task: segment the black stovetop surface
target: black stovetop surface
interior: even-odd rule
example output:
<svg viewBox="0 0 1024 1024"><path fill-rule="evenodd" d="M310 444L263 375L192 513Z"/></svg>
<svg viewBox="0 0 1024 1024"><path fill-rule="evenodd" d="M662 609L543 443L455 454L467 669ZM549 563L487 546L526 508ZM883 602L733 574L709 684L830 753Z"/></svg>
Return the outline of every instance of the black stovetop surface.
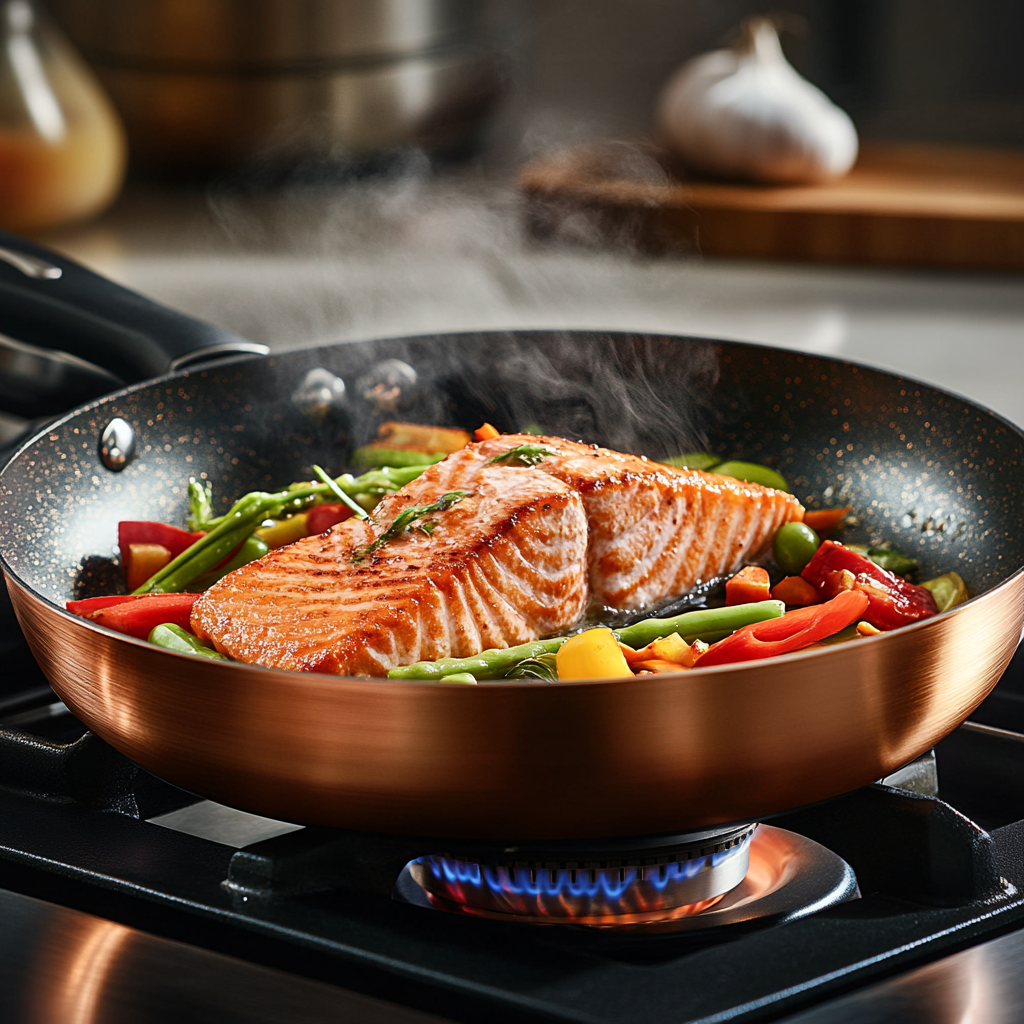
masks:
<svg viewBox="0 0 1024 1024"><path fill-rule="evenodd" d="M431 849L413 840L310 827L239 848L159 826L146 819L196 803L197 798L154 779L89 734L58 705L8 622L0 642L0 842L0 888L113 920L147 932L458 1021L633 1021L773 1020L1024 925L1024 735L1024 657L1019 653L997 689L967 724L938 745L939 798L879 785L771 821L816 840L846 859L856 873L863 896L794 922L728 930L709 939L683 936L615 937L572 928L541 928L439 913L391 899L392 886L404 862Z"/></svg>

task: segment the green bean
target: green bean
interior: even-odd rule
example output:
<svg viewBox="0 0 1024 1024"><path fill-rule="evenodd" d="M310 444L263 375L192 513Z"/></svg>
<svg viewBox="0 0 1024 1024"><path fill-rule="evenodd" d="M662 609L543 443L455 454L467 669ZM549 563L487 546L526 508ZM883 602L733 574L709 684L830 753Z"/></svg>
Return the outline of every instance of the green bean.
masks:
<svg viewBox="0 0 1024 1024"><path fill-rule="evenodd" d="M248 496L236 505L236 511L175 558L134 591L135 594L180 592L195 580L212 569L246 539L264 518L258 500L253 496Z"/></svg>
<svg viewBox="0 0 1024 1024"><path fill-rule="evenodd" d="M388 672L388 679L439 680L446 676L467 673L478 679L494 679L502 677L524 660L556 652L569 637L558 637L545 640L532 642L512 648L487 650L473 657L460 659L444 659L393 668Z"/></svg>
<svg viewBox="0 0 1024 1024"><path fill-rule="evenodd" d="M252 534L242 543L234 557L221 568L210 571L191 582L187 587L190 591L200 592L207 589L228 574L268 553L269 547L258 535Z"/></svg>
<svg viewBox="0 0 1024 1024"><path fill-rule="evenodd" d="M189 484L190 511L188 525L190 529L211 531L219 526L249 500L259 500L263 519L277 518L286 513L293 514L320 500L334 500L338 491L324 483L298 482L279 492L251 492L241 497L224 516L212 517L210 485L191 480ZM371 470L357 477L347 473L333 479L337 487L353 498L361 494L382 495L396 491L422 474L427 467L423 465L404 467L387 467Z"/></svg>
<svg viewBox="0 0 1024 1024"><path fill-rule="evenodd" d="M468 673L457 673L442 677L440 683L461 684L476 684L477 681L475 677Z"/></svg>
<svg viewBox="0 0 1024 1024"><path fill-rule="evenodd" d="M223 517L202 520L210 505L210 487L192 480L189 486L190 509L189 526L194 529L208 529L207 534L181 553L136 590L134 594L180 592L219 563L266 519L297 512L317 499L336 495L335 488L324 483L301 483L278 492L250 492L237 501ZM371 493L391 493L420 475L426 467L419 466L403 469L386 468L372 471L357 478L345 473L332 482L349 495Z"/></svg>
<svg viewBox="0 0 1024 1024"><path fill-rule="evenodd" d="M760 602L717 608L699 609L668 618L654 618L646 619L617 631L620 641L637 650L660 638L677 632L688 644L698 639L710 642L710 637L726 632L730 634L743 626L781 616L786 609L781 601L769 600Z"/></svg>
<svg viewBox="0 0 1024 1024"><path fill-rule="evenodd" d="M211 543L158 580L159 572L134 593L177 593L185 590L194 582L212 571L237 548L243 545L253 527L250 521L233 530L226 531ZM189 548L182 554L188 554Z"/></svg>
<svg viewBox="0 0 1024 1024"><path fill-rule="evenodd" d="M689 643L699 638L709 642L723 638L742 626L781 616L786 608L780 601L770 601L713 609L701 609L662 619L655 618L647 619L616 632L621 641L634 648L641 648L656 639L677 632ZM563 636L529 643L512 648L488 650L470 658L441 660L397 667L389 671L388 677L396 679L439 680L448 675L467 673L478 679L503 679L523 662L556 653L568 637Z"/></svg>
<svg viewBox="0 0 1024 1024"><path fill-rule="evenodd" d="M196 655L216 660L228 660L225 656L201 643L198 638L175 624L169 623L156 626L148 636L149 642L156 645L175 652Z"/></svg>

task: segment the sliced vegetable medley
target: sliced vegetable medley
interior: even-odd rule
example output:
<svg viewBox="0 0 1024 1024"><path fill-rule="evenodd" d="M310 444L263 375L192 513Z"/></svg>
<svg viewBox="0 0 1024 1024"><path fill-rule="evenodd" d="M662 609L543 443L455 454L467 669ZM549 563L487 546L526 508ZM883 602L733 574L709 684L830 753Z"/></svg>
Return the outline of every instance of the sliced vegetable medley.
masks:
<svg viewBox="0 0 1024 1024"><path fill-rule="evenodd" d="M904 577L915 570L918 562L885 546L870 547L823 539L840 531L853 506L807 510L801 522L787 522L774 533L771 565L746 565L724 583L724 607L706 607L663 618L651 617L616 630L603 624L511 648L486 650L473 657L419 663L391 669L389 678L465 685L491 679L560 681L627 678L634 675L655 675L775 657L819 644L873 636L951 609L970 597L962 579L953 571L916 586ZM225 656L204 645L190 630L190 611L199 594L225 576L274 549L329 530L353 516L364 518L382 496L398 490L432 465L471 441L466 431L389 422L381 426L378 440L356 451L353 463L372 468L358 478L346 473L334 479L316 465L317 482L297 483L277 492L252 492L239 499L223 516L214 515L209 484L190 480L188 530L158 522L122 521L116 529L127 593L67 602L68 612L174 652L226 661ZM788 482L773 468L698 452L664 459L670 465L720 474L788 492ZM527 444L497 457L511 465L534 466L553 451ZM473 435L478 442L501 435L486 422ZM460 491L442 496L445 509L466 494ZM407 514L412 518L424 511L412 507Z"/></svg>

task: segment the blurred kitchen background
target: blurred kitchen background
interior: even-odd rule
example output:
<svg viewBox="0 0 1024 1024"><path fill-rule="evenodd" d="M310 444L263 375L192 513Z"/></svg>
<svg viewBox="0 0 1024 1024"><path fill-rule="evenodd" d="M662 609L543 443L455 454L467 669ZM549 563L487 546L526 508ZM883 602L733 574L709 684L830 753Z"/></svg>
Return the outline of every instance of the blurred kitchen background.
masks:
<svg viewBox="0 0 1024 1024"><path fill-rule="evenodd" d="M118 113L112 122L101 98L88 108L108 164L71 153L72 168L92 175L92 192L60 223L8 224L149 296L279 349L390 334L492 327L586 327L716 335L824 352L890 367L960 391L1024 423L1024 109L1024 5L1006 0L790 0L784 4L717 0L63 0L3 0L8 66L0 80L9 96L33 77L24 52L36 46L38 71L65 83L56 100L74 107L98 82ZM639 205L657 205L677 173L651 154L656 97L669 75L687 59L725 44L745 16L781 13L783 49L795 68L853 117L865 153L897 144L914 155L911 177L933 166L946 168L927 188L900 186L913 198L928 193L932 207L896 211L884 253L831 245L828 234L851 230L826 217L813 244L728 253L697 226L677 245L649 245L629 216L566 203L540 231L521 183L523 170L597 143L620 154L615 173L654 189ZM945 214L976 232L961 256L946 225L901 248L901 240ZM4 153L25 141L1 122L22 117L0 94L0 216L5 188ZM127 174L117 199L97 213L120 179L119 139L127 138ZM0 352L0 374L28 365ZM75 51L46 29L51 14Z"/></svg>

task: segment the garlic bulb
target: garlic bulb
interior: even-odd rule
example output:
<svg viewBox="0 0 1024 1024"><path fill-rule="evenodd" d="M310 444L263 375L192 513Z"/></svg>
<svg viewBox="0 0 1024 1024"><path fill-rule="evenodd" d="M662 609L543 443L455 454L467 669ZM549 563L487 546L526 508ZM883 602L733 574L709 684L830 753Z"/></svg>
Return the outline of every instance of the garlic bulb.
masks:
<svg viewBox="0 0 1024 1024"><path fill-rule="evenodd" d="M707 53L688 62L666 83L658 103L657 120L663 140L691 169L724 176L776 183L813 183L846 174L856 158L859 141L851 119L818 89L796 73L783 54L774 24L766 18L753 18L743 24L743 36L735 48Z"/></svg>

